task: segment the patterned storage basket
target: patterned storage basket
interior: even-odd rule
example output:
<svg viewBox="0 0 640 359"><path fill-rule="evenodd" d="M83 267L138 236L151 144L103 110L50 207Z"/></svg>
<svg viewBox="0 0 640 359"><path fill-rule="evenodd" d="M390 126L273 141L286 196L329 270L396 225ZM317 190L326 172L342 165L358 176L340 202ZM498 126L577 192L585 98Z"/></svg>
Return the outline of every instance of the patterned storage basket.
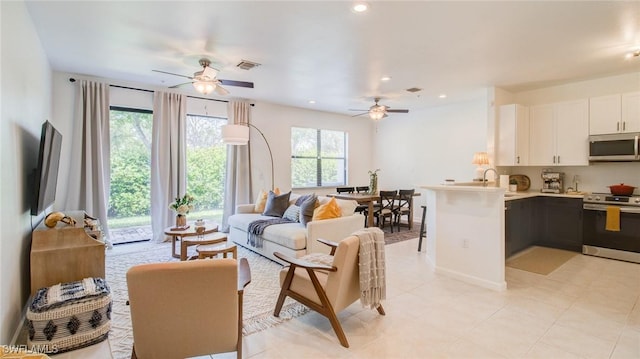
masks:
<svg viewBox="0 0 640 359"><path fill-rule="evenodd" d="M59 284L49 287L39 289L27 311L28 347L36 351L54 354L65 352L93 345L107 339L110 328L111 310L111 298L109 288L104 279L100 278L86 278L80 281Z"/></svg>

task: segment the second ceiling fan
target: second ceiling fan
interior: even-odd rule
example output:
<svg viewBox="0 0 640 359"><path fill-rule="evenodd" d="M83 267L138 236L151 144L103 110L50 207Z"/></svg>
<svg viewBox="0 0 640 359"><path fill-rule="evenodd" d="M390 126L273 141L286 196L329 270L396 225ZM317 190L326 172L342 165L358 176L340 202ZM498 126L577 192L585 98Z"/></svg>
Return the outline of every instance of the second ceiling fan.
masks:
<svg viewBox="0 0 640 359"><path fill-rule="evenodd" d="M254 84L251 82L217 79L217 75L219 71L211 66L211 61L206 58L201 58L198 63L204 68L200 71L195 72L193 76L188 76L164 71L158 70L153 70L151 71L187 78L192 81L171 86L168 88L176 88L186 84L192 83L198 92L206 95L213 91L220 95L226 95L230 92L220 85L223 85L250 88L254 88Z"/></svg>
<svg viewBox="0 0 640 359"><path fill-rule="evenodd" d="M375 104L370 107L369 110L365 110L350 109L350 111L360 111L363 113L353 115L352 117L360 116L363 115L368 114L371 119L377 121L388 116L387 113L407 113L410 111L407 109L393 109L388 106L378 104L381 98L377 97L374 100ZM367 112L363 112L362 111L366 111Z"/></svg>

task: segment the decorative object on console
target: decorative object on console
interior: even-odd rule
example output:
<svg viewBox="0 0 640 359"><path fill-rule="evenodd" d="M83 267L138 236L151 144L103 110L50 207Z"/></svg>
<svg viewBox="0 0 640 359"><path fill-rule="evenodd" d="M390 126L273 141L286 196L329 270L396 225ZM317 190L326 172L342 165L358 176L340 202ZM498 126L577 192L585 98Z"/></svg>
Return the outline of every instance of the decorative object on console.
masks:
<svg viewBox="0 0 640 359"><path fill-rule="evenodd" d="M45 225L50 228L55 228L58 222L62 222L70 226L75 226L76 222L73 218L68 216L62 212L53 212L48 214L45 218Z"/></svg>
<svg viewBox="0 0 640 359"><path fill-rule="evenodd" d="M377 169L373 171L368 171L369 177L370 177L369 188L369 194L376 194L377 192L377 183L378 177L377 172L381 169Z"/></svg>
<svg viewBox="0 0 640 359"><path fill-rule="evenodd" d="M271 172L271 187L273 190L275 185L274 176L274 163L272 151L268 142L263 132L258 128L250 123L246 123L226 125L222 126L222 131L223 143L230 145L247 145L249 141L249 132L250 128L254 128L261 135L265 142L270 156Z"/></svg>
<svg viewBox="0 0 640 359"><path fill-rule="evenodd" d="M477 165L475 178L473 179L476 181L481 181L483 176L483 173L485 169L484 166L489 164L489 160L487 152L476 152L471 163Z"/></svg>

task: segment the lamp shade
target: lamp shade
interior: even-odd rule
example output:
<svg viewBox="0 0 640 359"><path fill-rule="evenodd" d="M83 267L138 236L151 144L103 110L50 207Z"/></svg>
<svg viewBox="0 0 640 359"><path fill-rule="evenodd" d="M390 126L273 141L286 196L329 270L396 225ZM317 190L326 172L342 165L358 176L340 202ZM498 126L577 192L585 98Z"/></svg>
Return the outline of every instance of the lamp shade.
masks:
<svg viewBox="0 0 640 359"><path fill-rule="evenodd" d="M231 145L247 145L249 138L249 127L244 125L223 125L222 128L222 133L223 143Z"/></svg>
<svg viewBox="0 0 640 359"><path fill-rule="evenodd" d="M481 165L485 165L489 164L489 160L487 152L476 152L474 155L472 162L472 164Z"/></svg>

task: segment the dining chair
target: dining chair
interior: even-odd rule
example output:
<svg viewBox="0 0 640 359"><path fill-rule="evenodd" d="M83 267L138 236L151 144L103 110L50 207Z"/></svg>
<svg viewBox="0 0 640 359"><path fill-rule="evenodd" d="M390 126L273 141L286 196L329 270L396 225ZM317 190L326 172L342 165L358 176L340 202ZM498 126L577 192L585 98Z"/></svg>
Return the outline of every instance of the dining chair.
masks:
<svg viewBox="0 0 640 359"><path fill-rule="evenodd" d="M416 189L411 189L409 190L399 190L398 195L398 205L395 209L395 222L400 233L400 228L401 220L402 216L407 216L407 225L410 229L412 225L413 218L410 218L412 214L413 197Z"/></svg>
<svg viewBox="0 0 640 359"><path fill-rule="evenodd" d="M337 187L336 190L337 193L354 193L355 191L355 187Z"/></svg>
<svg viewBox="0 0 640 359"><path fill-rule="evenodd" d="M395 212L395 206L397 193L397 190L392 191L379 191L380 199L380 206L374 213L377 219L378 226L383 229L385 225L387 217L389 219L389 223L392 234L393 232L393 228Z"/></svg>
<svg viewBox="0 0 640 359"><path fill-rule="evenodd" d="M366 226L368 205L359 204L356 208L355 211L357 213L361 213L361 214L365 215L365 228ZM355 189L357 193L363 193L365 194L369 192L369 187L367 186L356 186Z"/></svg>

